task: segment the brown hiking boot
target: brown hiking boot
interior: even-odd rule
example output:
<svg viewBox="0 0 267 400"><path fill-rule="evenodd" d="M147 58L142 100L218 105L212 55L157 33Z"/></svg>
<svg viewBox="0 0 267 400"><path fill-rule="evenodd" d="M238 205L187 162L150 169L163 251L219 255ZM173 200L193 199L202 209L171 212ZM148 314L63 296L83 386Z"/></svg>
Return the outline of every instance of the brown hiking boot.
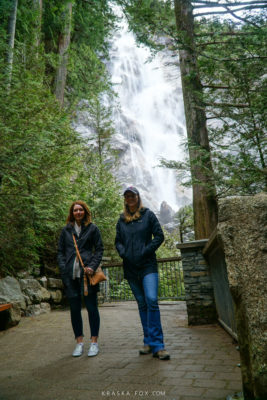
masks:
<svg viewBox="0 0 267 400"><path fill-rule="evenodd" d="M153 357L159 358L161 360L168 360L170 359L170 355L165 349L161 349L163 350L160 350L157 352L153 354Z"/></svg>
<svg viewBox="0 0 267 400"><path fill-rule="evenodd" d="M139 354L142 355L146 355L152 353L152 350L150 346L149 345L145 345L139 350Z"/></svg>

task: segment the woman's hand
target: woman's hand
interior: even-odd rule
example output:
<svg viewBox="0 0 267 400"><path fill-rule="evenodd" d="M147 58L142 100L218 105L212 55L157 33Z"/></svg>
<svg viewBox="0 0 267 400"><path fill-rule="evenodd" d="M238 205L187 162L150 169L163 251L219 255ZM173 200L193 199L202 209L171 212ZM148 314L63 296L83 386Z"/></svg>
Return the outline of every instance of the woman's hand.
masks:
<svg viewBox="0 0 267 400"><path fill-rule="evenodd" d="M85 273L88 275L93 275L94 274L94 270L93 269L89 267L85 267Z"/></svg>

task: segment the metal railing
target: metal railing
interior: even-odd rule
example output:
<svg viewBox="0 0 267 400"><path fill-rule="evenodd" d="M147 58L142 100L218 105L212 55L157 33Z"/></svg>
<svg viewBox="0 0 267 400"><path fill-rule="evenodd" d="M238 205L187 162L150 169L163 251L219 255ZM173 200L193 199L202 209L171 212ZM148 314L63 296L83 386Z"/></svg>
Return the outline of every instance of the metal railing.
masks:
<svg viewBox="0 0 267 400"><path fill-rule="evenodd" d="M218 315L218 319L221 324L229 334L237 340L237 332L234 311L234 305L232 297L230 290L229 285L227 270L223 248L218 237L217 230L215 230L211 236L209 241L206 246L203 252L207 258L209 262L212 280L214 291L215 302Z"/></svg>
<svg viewBox="0 0 267 400"><path fill-rule="evenodd" d="M182 266L180 257L172 257L170 258L157 259L158 264L159 282L159 287L158 294L159 300L185 300L185 291L184 287ZM134 298L128 283L123 277L123 272L122 263L111 263L107 264L103 264L102 267L108 279L100 284L100 292L103 298L102 300L106 302L121 301L134 300Z"/></svg>

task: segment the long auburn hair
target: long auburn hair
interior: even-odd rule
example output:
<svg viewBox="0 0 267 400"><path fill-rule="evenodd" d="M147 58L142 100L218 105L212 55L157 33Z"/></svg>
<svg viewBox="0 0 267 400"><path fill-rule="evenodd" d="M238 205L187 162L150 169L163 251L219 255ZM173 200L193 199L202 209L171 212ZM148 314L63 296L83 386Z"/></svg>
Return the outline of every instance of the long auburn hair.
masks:
<svg viewBox="0 0 267 400"><path fill-rule="evenodd" d="M71 224L74 225L75 221L74 215L73 214L73 210L75 205L81 205L85 212L85 214L84 218L82 222L83 222L85 226L89 225L92 221L91 214L91 212L88 206L84 201L78 200L72 203L70 207L68 216L66 222Z"/></svg>
<svg viewBox="0 0 267 400"><path fill-rule="evenodd" d="M144 208L142 202L141 198L139 194L137 194L138 198L138 202L137 209L134 213L134 214L131 213L124 197L124 211L123 209L124 220L127 224L128 223L139 218L140 218L141 214L140 211Z"/></svg>

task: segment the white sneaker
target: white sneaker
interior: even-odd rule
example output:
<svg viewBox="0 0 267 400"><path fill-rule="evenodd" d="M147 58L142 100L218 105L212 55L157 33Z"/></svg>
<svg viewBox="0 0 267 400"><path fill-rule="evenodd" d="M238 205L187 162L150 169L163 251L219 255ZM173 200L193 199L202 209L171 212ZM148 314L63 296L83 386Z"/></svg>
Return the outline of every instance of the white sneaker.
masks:
<svg viewBox="0 0 267 400"><path fill-rule="evenodd" d="M72 354L73 357L78 357L82 355L83 351L83 343L78 343L75 348Z"/></svg>
<svg viewBox="0 0 267 400"><path fill-rule="evenodd" d="M96 343L91 343L88 353L88 357L96 356L98 354L99 350L98 344Z"/></svg>

